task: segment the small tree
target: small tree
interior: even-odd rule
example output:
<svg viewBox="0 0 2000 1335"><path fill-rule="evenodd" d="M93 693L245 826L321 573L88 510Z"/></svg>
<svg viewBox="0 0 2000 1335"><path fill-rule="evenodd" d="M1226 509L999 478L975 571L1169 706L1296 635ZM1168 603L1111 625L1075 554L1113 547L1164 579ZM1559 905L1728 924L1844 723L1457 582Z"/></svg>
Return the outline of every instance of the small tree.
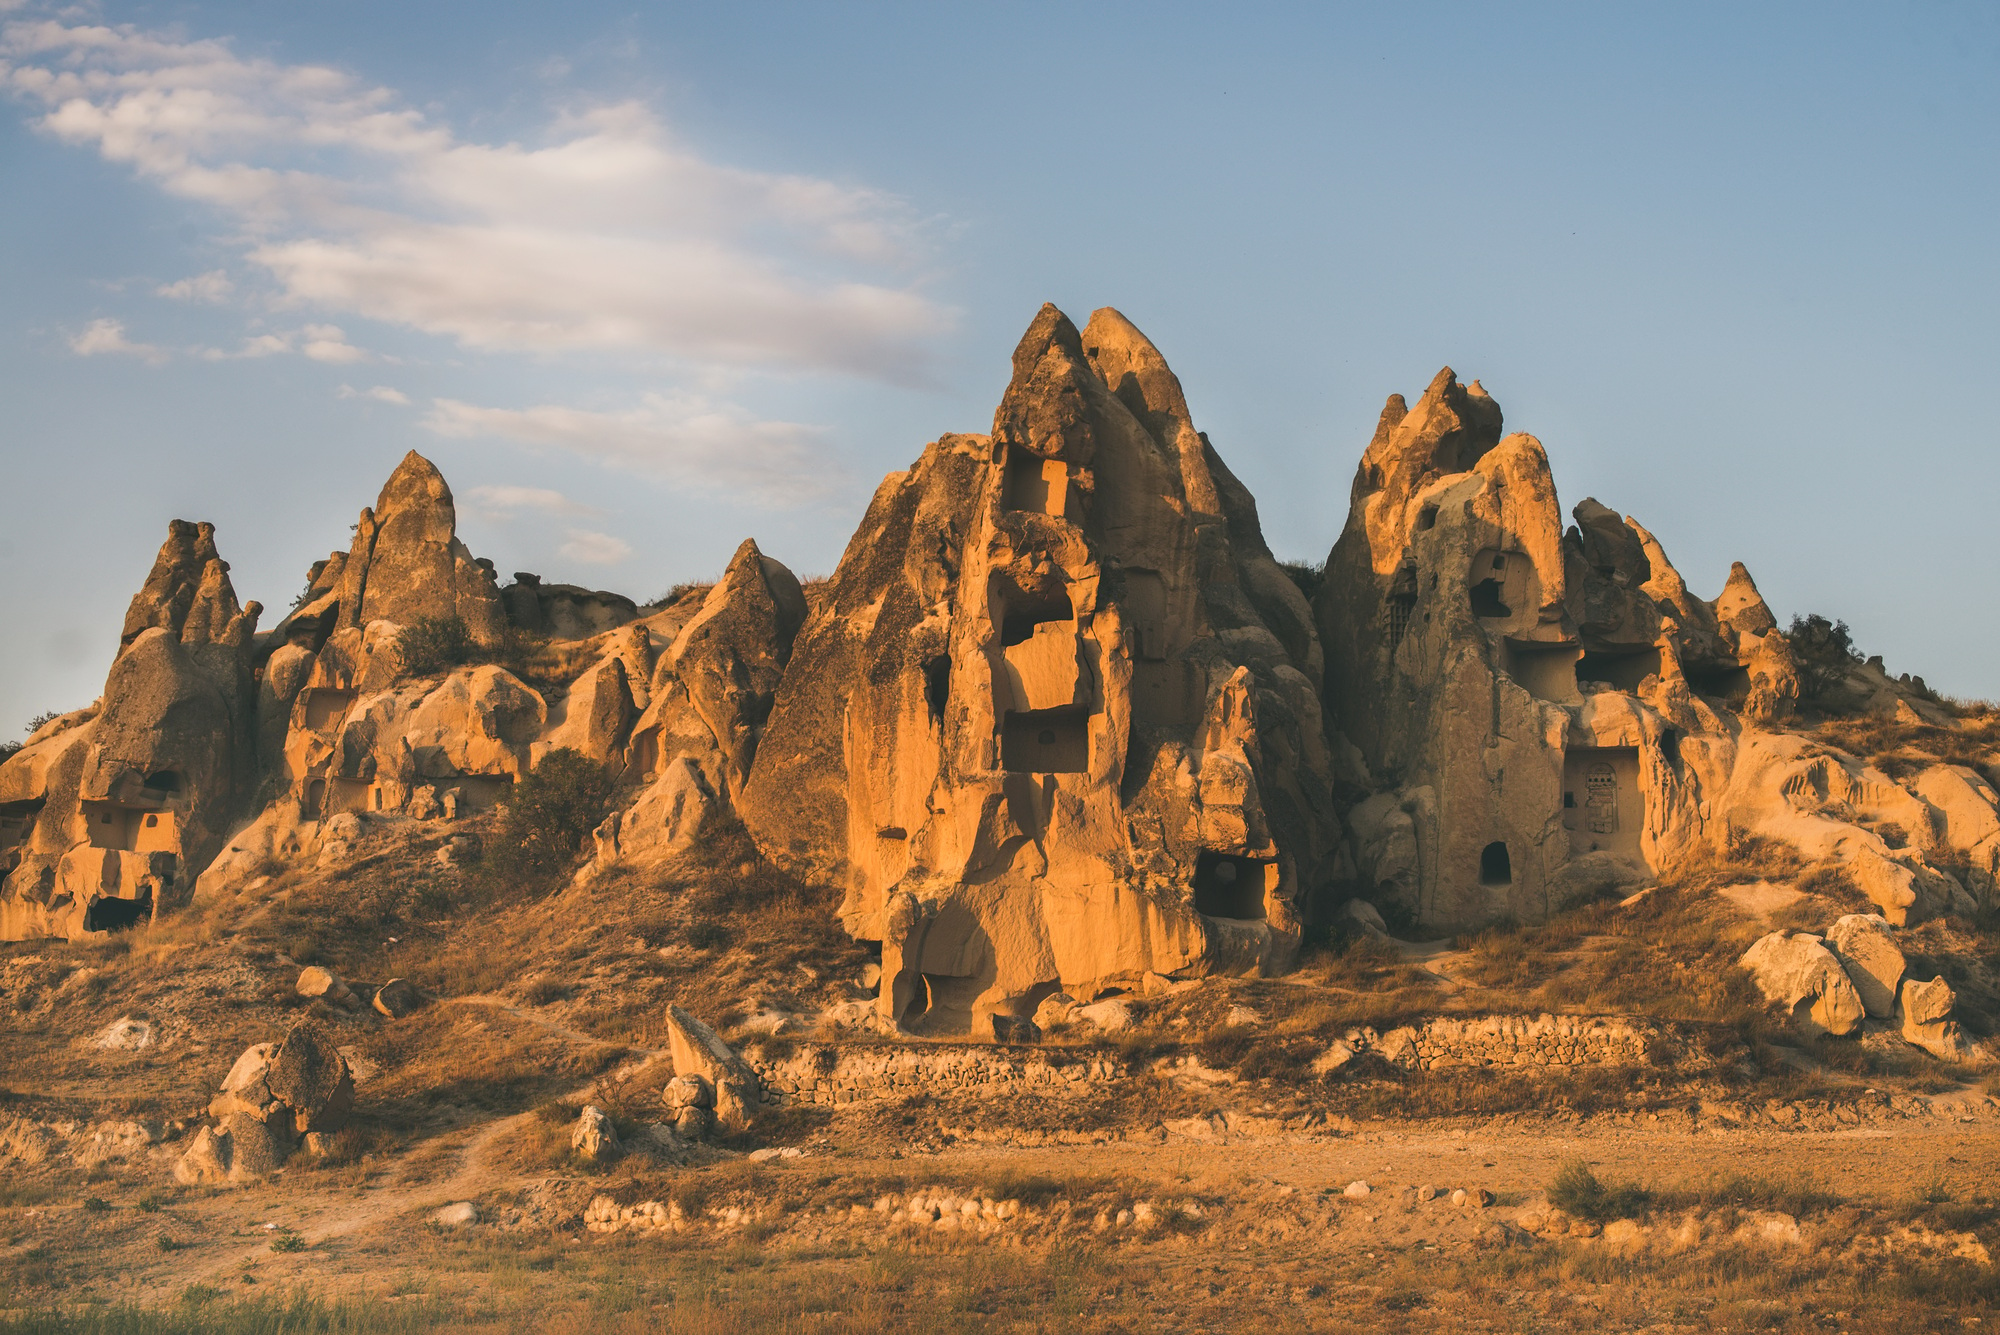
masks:
<svg viewBox="0 0 2000 1335"><path fill-rule="evenodd" d="M1853 665L1862 661L1862 655L1855 649L1849 628L1844 621L1831 621L1815 613L1802 617L1794 616L1787 637L1799 669L1801 698L1815 703L1840 683Z"/></svg>
<svg viewBox="0 0 2000 1335"><path fill-rule="evenodd" d="M479 648L465 620L457 615L420 617L400 631L396 639L396 649L402 668L411 675L422 676L443 672L468 662Z"/></svg>
<svg viewBox="0 0 2000 1335"><path fill-rule="evenodd" d="M520 779L503 802L504 810L496 845L487 856L496 871L515 877L537 879L561 874L575 863L593 831L612 808L617 780L606 767L567 747L548 751L529 774Z"/></svg>

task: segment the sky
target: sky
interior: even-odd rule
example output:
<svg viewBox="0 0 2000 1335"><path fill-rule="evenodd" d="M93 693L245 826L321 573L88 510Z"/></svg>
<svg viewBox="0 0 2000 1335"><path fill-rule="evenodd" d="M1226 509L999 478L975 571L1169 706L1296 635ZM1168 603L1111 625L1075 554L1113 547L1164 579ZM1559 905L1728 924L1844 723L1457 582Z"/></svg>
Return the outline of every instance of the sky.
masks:
<svg viewBox="0 0 2000 1335"><path fill-rule="evenodd" d="M277 619L409 448L436 460L458 496L461 537L499 568L646 597L718 573L746 535L803 576L830 573L877 483L942 432L987 430L1014 344L1044 300L1083 320L1113 304L1160 345L1217 449L1255 493L1278 556L1322 560L1343 523L1352 474L1387 394L1415 395L1448 364L1547 447L1565 509L1590 495L1653 530L1697 594L1712 598L1742 559L1781 619L1812 611L1848 621L1861 648L1959 697L2000 697L1991 520L2000 474L1992 393L2000 287L2000 10L1988 5L1049 5L344 3L0 3L0 648L0 741L100 693L125 610L174 517L212 521L239 595Z"/></svg>

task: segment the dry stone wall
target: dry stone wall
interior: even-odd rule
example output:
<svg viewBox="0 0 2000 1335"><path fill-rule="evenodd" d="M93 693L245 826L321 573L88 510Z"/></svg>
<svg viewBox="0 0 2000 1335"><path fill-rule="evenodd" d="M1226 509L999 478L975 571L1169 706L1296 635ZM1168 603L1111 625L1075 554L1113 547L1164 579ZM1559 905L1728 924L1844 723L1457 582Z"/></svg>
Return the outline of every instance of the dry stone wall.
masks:
<svg viewBox="0 0 2000 1335"><path fill-rule="evenodd" d="M921 1093L1003 1094L1027 1091L1058 1093L1081 1089L1085 1084L1127 1078L1132 1072L1118 1059L1096 1053L1044 1051L1024 1054L989 1047L954 1045L911 1047L845 1047L807 1045L788 1058L754 1063L768 1096L778 1103L829 1105Z"/></svg>
<svg viewBox="0 0 2000 1335"><path fill-rule="evenodd" d="M1658 1026L1622 1018L1545 1015L1488 1016L1476 1019L1436 1018L1418 1026L1394 1029L1372 1045L1379 1055L1396 1065L1424 1070L1458 1067L1513 1066L1564 1067L1584 1065L1648 1065L1650 1047L1665 1036Z"/></svg>

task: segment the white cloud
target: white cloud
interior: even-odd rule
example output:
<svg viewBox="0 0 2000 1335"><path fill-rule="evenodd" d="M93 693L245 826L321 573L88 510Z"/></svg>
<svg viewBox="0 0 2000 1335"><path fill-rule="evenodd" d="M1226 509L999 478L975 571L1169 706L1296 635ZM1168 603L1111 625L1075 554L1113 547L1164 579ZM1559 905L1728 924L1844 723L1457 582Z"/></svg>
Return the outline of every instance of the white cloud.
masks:
<svg viewBox="0 0 2000 1335"><path fill-rule="evenodd" d="M447 336L471 348L541 351L592 350L675 356L706 364L825 370L910 382L923 376L924 344L952 320L910 274L924 231L901 201L873 190L805 176L756 172L707 161L645 107L627 102L556 119L539 145L473 143L343 71L240 57L222 40L176 41L137 29L26 19L0 32L0 86L43 109L41 128L63 141L90 147L177 195L208 203L234 222L247 259L275 277L286 300Z"/></svg>
<svg viewBox="0 0 2000 1335"><path fill-rule="evenodd" d="M84 331L70 338L69 347L79 356L120 355L137 356L153 364L159 364L167 360L168 353L155 345L133 342L127 338L124 323L116 319L102 318L91 322Z"/></svg>
<svg viewBox="0 0 2000 1335"><path fill-rule="evenodd" d="M640 406L618 413L551 405L517 409L484 407L449 399L436 399L423 424L438 435L461 438L495 437L542 449L555 449L708 492L755 496L767 503L799 504L826 494L843 480L817 427L790 422L757 420L733 405L715 404L694 395L646 394Z"/></svg>
<svg viewBox="0 0 2000 1335"><path fill-rule="evenodd" d="M342 384L337 392L337 397L344 399L365 398L400 406L409 406L411 401L407 395L401 391L389 386L375 386L365 390L357 390L352 385Z"/></svg>
<svg viewBox="0 0 2000 1335"><path fill-rule="evenodd" d="M633 553L632 546L615 536L588 530L570 529L566 540L557 550L558 555L578 563L598 565L613 565L628 559Z"/></svg>
<svg viewBox="0 0 2000 1335"><path fill-rule="evenodd" d="M215 304L225 302L235 289L225 270L215 270L157 287L155 295L177 300Z"/></svg>
<svg viewBox="0 0 2000 1335"><path fill-rule="evenodd" d="M594 508L575 501L556 490L515 485L489 485L475 486L466 494L480 510L496 517L509 517L522 510L537 510L554 514L583 515L602 513Z"/></svg>
<svg viewBox="0 0 2000 1335"><path fill-rule="evenodd" d="M307 325L302 332L305 340L301 350L309 359L335 364L344 364L372 359L369 353L348 343L345 334L339 327L330 325Z"/></svg>

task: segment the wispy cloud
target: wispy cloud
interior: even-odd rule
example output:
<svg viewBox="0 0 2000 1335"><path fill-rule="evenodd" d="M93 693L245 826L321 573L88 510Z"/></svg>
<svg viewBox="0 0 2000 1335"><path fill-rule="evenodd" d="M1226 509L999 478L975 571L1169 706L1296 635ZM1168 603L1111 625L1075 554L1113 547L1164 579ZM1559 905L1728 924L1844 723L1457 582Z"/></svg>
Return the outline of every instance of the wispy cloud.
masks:
<svg viewBox="0 0 2000 1335"><path fill-rule="evenodd" d="M129 340L123 322L115 319L101 318L92 322L80 333L69 338L70 349L79 356L122 355L135 356L156 365L166 362L169 355L165 350L155 345Z"/></svg>
<svg viewBox="0 0 2000 1335"><path fill-rule="evenodd" d="M405 393L390 386L374 386L365 390L357 389L350 385L342 384L337 392L337 397L344 399L364 398L399 406L409 406L411 401Z"/></svg>
<svg viewBox="0 0 2000 1335"><path fill-rule="evenodd" d="M234 284L225 271L215 270L156 287L155 294L170 299L211 304L219 304L227 300L234 292Z"/></svg>
<svg viewBox="0 0 2000 1335"><path fill-rule="evenodd" d="M602 512L576 501L557 490L516 485L489 484L472 487L466 494L481 511L494 517L510 517L524 509L562 515L594 515Z"/></svg>
<svg viewBox="0 0 2000 1335"><path fill-rule="evenodd" d="M922 377L926 343L952 322L913 275L925 230L902 201L871 189L799 175L756 172L707 160L639 103L601 106L555 120L537 145L476 143L340 69L240 57L224 40L175 41L141 29L44 20L16 20L0 32L0 86L43 109L38 124L57 139L90 147L177 195L206 203L233 222L245 260L270 276L281 300L450 337L467 347L545 353L584 350L663 355L707 364L831 371L908 383ZM168 285L163 295L200 300L229 280L219 273ZM349 361L344 340L305 355Z"/></svg>
<svg viewBox="0 0 2000 1335"><path fill-rule="evenodd" d="M548 404L520 409L485 407L444 398L436 399L423 424L441 437L502 439L541 449L553 449L631 471L664 478L701 491L753 495L766 503L799 504L820 498L845 480L830 458L821 429L799 423L759 420L738 408L690 395L648 394L638 407L615 413Z"/></svg>
<svg viewBox="0 0 2000 1335"><path fill-rule="evenodd" d="M633 553L633 549L628 543L614 536L600 532L577 529L570 529L566 541L556 550L559 556L582 564L611 565L626 561Z"/></svg>

